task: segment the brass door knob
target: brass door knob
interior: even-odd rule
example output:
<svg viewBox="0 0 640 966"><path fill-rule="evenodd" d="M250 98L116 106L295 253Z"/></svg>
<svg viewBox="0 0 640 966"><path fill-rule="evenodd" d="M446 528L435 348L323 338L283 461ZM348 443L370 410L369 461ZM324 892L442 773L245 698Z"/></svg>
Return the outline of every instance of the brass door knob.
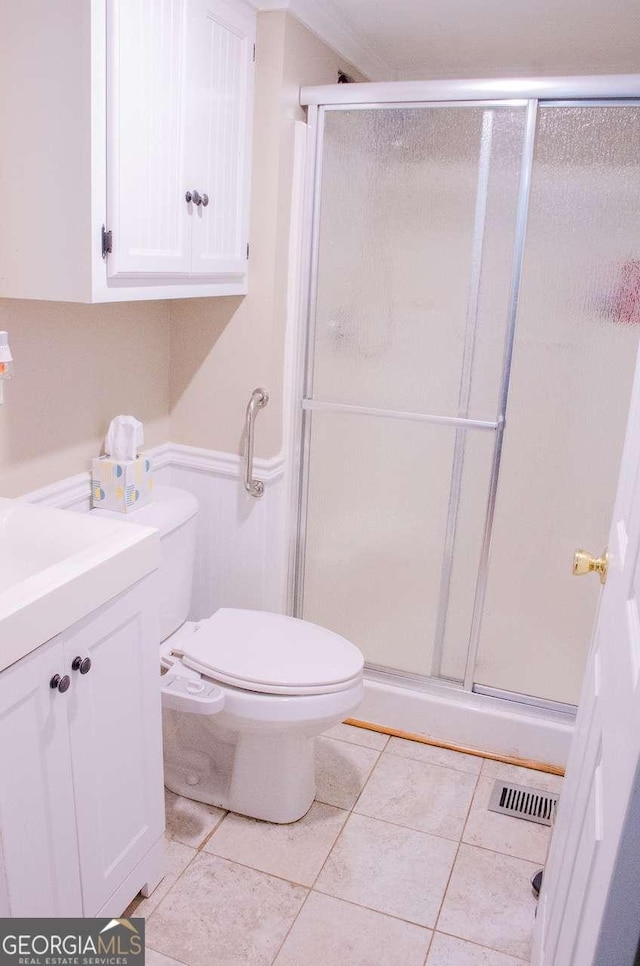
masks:
<svg viewBox="0 0 640 966"><path fill-rule="evenodd" d="M600 557L596 557L584 550L579 549L574 552L572 571L574 575L578 576L594 572L599 574L601 585L606 583L608 567L608 553L606 548Z"/></svg>

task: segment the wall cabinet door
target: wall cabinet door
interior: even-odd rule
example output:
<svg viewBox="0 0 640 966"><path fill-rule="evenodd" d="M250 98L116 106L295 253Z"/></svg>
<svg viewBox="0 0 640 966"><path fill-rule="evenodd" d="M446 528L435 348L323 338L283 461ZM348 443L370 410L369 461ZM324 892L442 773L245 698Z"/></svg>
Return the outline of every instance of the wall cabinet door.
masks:
<svg viewBox="0 0 640 966"><path fill-rule="evenodd" d="M132 276L237 276L246 274L255 11L239 0L108 0L107 9L107 191L108 221L114 242L106 264L110 279ZM188 192L205 197L203 205L187 201Z"/></svg>
<svg viewBox="0 0 640 966"><path fill-rule="evenodd" d="M253 89L253 44L256 10L243 0L68 0L62 4L1 0L0 35L4 41L0 65L12 83L0 85L0 115L20 136L4 140L0 154L0 209L4 214L0 243L0 296L80 302L246 295L251 120ZM209 195L207 206L187 201L187 192Z"/></svg>
<svg viewBox="0 0 640 966"><path fill-rule="evenodd" d="M158 652L152 591L156 583L151 578L76 626L64 638L65 665L72 676L68 707L82 885L84 916L94 916L159 838L164 828L163 784ZM85 674L71 668L76 657L91 659L91 669Z"/></svg>
<svg viewBox="0 0 640 966"><path fill-rule="evenodd" d="M188 43L190 54L186 76L188 115L187 155L189 168L193 171L193 182L200 195L206 195L209 203L193 207L192 275L236 275L246 272L248 233L253 73L253 59L255 36L255 12L243 3L224 0L188 0Z"/></svg>
<svg viewBox="0 0 640 966"><path fill-rule="evenodd" d="M0 904L0 917L61 917L81 914L80 876L75 822L74 793L67 718L68 694L50 688L49 683L54 674L65 674L63 644L57 639L0 674Z"/></svg>
<svg viewBox="0 0 640 966"><path fill-rule="evenodd" d="M168 275L189 274L191 261L191 225L184 191L190 178L185 166L185 66L191 55L186 45L186 22L187 0L107 0L107 189L108 223L113 235L113 249L107 261L108 277Z"/></svg>

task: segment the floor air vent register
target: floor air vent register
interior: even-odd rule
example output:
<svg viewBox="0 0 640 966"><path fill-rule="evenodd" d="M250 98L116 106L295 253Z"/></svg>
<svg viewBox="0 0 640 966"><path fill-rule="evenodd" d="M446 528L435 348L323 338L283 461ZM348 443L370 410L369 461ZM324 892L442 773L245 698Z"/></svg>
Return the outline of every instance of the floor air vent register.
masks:
<svg viewBox="0 0 640 966"><path fill-rule="evenodd" d="M540 824L549 826L553 823L559 794L544 791L531 787L500 781L496 781L494 785L489 803L488 810Z"/></svg>

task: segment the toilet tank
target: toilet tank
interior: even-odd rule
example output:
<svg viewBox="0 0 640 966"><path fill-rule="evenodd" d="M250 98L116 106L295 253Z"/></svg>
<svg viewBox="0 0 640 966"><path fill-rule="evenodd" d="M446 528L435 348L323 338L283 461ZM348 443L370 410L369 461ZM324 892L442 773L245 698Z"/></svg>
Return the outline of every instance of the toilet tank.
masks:
<svg viewBox="0 0 640 966"><path fill-rule="evenodd" d="M196 524L199 505L195 497L187 491L168 486L156 486L153 492L153 501L143 507L124 513L95 508L92 513L121 522L129 522L158 529L160 534L161 554L159 589L159 615L161 640L165 640L186 621L190 611L196 548Z"/></svg>

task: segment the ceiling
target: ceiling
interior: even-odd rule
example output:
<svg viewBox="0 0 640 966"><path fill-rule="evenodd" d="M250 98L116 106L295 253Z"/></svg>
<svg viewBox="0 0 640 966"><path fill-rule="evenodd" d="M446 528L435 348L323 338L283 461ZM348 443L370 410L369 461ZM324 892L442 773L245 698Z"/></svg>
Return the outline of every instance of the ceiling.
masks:
<svg viewBox="0 0 640 966"><path fill-rule="evenodd" d="M615 73L640 73L640 0L460 0L264 0L256 4L266 9L285 6L372 80L531 75Z"/></svg>

